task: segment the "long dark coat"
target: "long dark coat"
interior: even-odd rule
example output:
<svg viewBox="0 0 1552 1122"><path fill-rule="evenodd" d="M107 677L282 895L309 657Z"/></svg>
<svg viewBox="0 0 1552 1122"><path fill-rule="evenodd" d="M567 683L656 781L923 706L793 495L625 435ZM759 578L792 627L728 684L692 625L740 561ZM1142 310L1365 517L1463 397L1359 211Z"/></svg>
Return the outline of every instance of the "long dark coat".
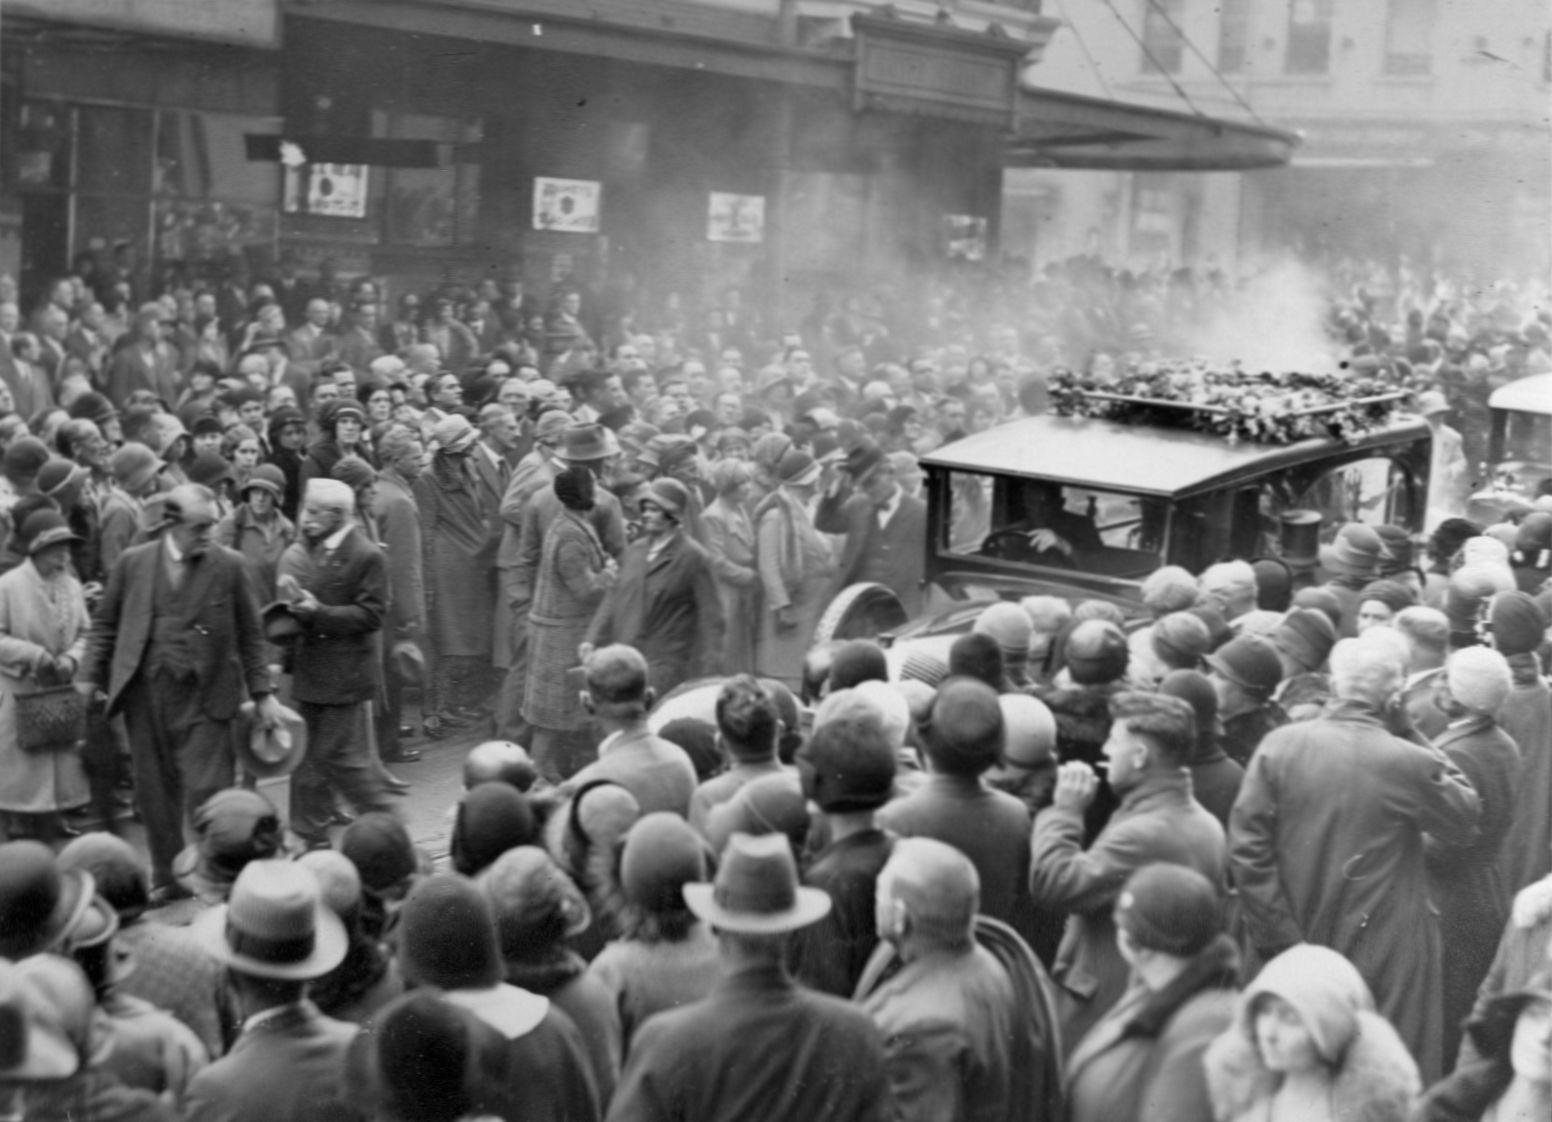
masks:
<svg viewBox="0 0 1552 1122"><path fill-rule="evenodd" d="M437 656L490 658L494 623L493 558L488 551L489 527L467 464L438 452L436 465L415 483L415 494L420 512L426 558L424 572L428 603L429 632Z"/></svg>
<svg viewBox="0 0 1552 1122"><path fill-rule="evenodd" d="M713 674L722 648L723 621L709 559L705 549L680 531L649 561L650 538L639 539L626 549L617 581L597 611L587 633L587 641L598 647L613 642L629 644L644 654L650 669L649 682L659 695L690 678Z"/></svg>
<svg viewBox="0 0 1552 1122"><path fill-rule="evenodd" d="M1479 717L1451 726L1433 742L1465 774L1481 800L1480 828L1465 844L1430 843L1428 867L1444 938L1445 1057L1453 1056L1459 1044L1461 1022L1471 1010L1478 987L1489 970L1508 916L1510 897L1503 884L1498 862L1502 844L1510 825L1522 764L1515 742L1489 717Z"/></svg>
<svg viewBox="0 0 1552 1122"><path fill-rule="evenodd" d="M578 689L567 680L567 671L578 665L578 649L606 592L602 577L607 557L596 533L581 514L564 509L550 524L546 532L529 615L529 660L523 717L536 727L573 731L584 721Z"/></svg>
<svg viewBox="0 0 1552 1122"><path fill-rule="evenodd" d="M1499 855L1506 890L1511 894L1552 872L1552 690L1541 676L1535 654L1528 653L1508 656L1515 684L1498 715L1499 726L1514 740L1520 752L1523 768L1516 798L1514 818Z"/></svg>
<svg viewBox="0 0 1552 1122"><path fill-rule="evenodd" d="M1463 774L1440 752L1394 737L1370 708L1356 701L1338 701L1319 719L1286 726L1270 733L1253 757L1229 820L1229 857L1244 916L1247 940L1258 965L1300 941L1329 946L1351 960L1372 989L1382 1015L1398 1028L1428 1081L1441 1074L1443 1037L1443 951L1438 917L1430 901L1423 846L1425 832L1448 844L1470 839L1477 824L1481 803Z"/></svg>
<svg viewBox="0 0 1552 1122"><path fill-rule="evenodd" d="M754 671L757 633L761 618L762 596L756 561L755 528L747 512L733 505L717 501L708 505L701 517L726 626L722 672L729 674Z"/></svg>

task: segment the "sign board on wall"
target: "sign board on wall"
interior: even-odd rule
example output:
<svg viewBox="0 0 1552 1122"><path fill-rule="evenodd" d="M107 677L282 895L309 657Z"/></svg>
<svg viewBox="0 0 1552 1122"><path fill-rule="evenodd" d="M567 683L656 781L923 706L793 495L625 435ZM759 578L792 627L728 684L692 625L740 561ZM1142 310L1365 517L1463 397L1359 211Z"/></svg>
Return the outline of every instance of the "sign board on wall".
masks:
<svg viewBox="0 0 1552 1122"><path fill-rule="evenodd" d="M301 152L293 145L283 145L282 157L283 171L282 211L288 214L307 214L325 217L361 219L366 217L368 197L368 166L359 164L307 163Z"/></svg>
<svg viewBox="0 0 1552 1122"><path fill-rule="evenodd" d="M595 181L549 178L540 177L535 179L533 221L535 230L577 233L598 233L600 226L601 184Z"/></svg>
<svg viewBox="0 0 1552 1122"><path fill-rule="evenodd" d="M709 198L707 237L709 241L754 244L762 242L765 218L765 196L717 192L711 192Z"/></svg>

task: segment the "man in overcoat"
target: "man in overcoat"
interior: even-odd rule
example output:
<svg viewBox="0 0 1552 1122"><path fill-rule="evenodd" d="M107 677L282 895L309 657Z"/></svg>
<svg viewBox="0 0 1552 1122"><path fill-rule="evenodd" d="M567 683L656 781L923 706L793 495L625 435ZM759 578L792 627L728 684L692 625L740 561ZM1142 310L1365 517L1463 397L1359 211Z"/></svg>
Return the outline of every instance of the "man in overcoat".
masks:
<svg viewBox="0 0 1552 1122"><path fill-rule="evenodd" d="M1424 856L1424 833L1447 845L1469 841L1478 825L1481 801L1467 779L1442 752L1400 739L1389 732L1384 719L1403 681L1403 663L1394 646L1358 639L1337 643L1330 660L1334 701L1321 718L1282 727L1269 734L1253 757L1229 821L1230 872L1240 892L1248 946L1258 965L1299 942L1317 943L1335 949L1355 965L1373 991L1380 1013L1395 1026L1417 1060L1425 1083L1441 1076L1443 1057L1443 950L1438 916L1430 899Z"/></svg>
<svg viewBox="0 0 1552 1122"><path fill-rule="evenodd" d="M402 717L402 694L406 683L400 678L393 654L394 645L403 642L423 643L425 605L421 525L414 485L424 470L425 452L419 437L408 426L396 425L378 440L377 451L382 464L372 507L388 564L390 603L383 642L385 702L377 719L378 741L383 762L414 762L420 752L403 747L398 733Z"/></svg>
<svg viewBox="0 0 1552 1122"><path fill-rule="evenodd" d="M924 574L923 545L926 533L926 504L922 499L905 494L897 482L891 462L878 447L869 443L858 446L848 455L843 469L853 482L852 490L837 489L822 496L815 514L815 525L822 532L846 535L834 583L835 593L854 583L878 583L893 590L909 617L920 612Z"/></svg>
<svg viewBox="0 0 1552 1122"><path fill-rule="evenodd" d="M89 697L105 691L108 717L122 713L127 727L138 807L146 827L154 895L179 896L171 864L183 847L183 820L215 793L231 785L234 771L231 723L245 697L256 700L259 720L271 727L279 721L256 598L240 554L212 543L216 514L213 496L203 486L185 485L168 492L161 505L165 526L160 539L127 549L114 561L77 679L77 688Z"/></svg>

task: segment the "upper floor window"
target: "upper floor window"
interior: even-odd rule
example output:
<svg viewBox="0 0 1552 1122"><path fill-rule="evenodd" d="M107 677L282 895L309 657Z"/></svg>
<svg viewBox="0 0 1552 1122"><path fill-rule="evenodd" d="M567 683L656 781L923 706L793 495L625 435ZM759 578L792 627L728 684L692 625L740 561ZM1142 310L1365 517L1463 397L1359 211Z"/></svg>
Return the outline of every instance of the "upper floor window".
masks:
<svg viewBox="0 0 1552 1122"><path fill-rule="evenodd" d="M1435 21L1437 0L1388 0L1384 68L1385 73L1393 75L1410 75L1427 74L1431 71L1432 37Z"/></svg>
<svg viewBox="0 0 1552 1122"><path fill-rule="evenodd" d="M1219 0L1218 69L1225 73L1239 73L1245 70L1248 62L1250 38L1250 0Z"/></svg>
<svg viewBox="0 0 1552 1122"><path fill-rule="evenodd" d="M1179 30L1183 16L1184 0L1144 0L1142 34L1144 50L1141 66L1143 73L1159 73L1176 74L1180 72L1183 59L1183 38Z"/></svg>
<svg viewBox="0 0 1552 1122"><path fill-rule="evenodd" d="M1288 74L1325 74L1329 72L1331 48L1333 0L1291 0L1285 66Z"/></svg>

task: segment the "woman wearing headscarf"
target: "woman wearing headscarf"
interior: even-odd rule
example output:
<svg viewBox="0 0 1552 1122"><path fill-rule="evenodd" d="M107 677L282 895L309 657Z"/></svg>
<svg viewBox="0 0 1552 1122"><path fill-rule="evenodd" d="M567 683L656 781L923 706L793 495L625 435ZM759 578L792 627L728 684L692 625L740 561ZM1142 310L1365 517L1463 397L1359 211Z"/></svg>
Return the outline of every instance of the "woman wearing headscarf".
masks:
<svg viewBox="0 0 1552 1122"><path fill-rule="evenodd" d="M723 459L711 465L710 480L716 496L703 512L702 520L727 630L720 672L726 674L745 673L753 670L760 605L760 583L755 557L755 532L747 509L753 486L753 468L742 460Z"/></svg>
<svg viewBox="0 0 1552 1122"><path fill-rule="evenodd" d="M530 649L523 715L533 729L532 754L543 775L568 777L586 763L582 756L589 746L575 742L586 721L577 685L568 679L568 671L578 665L577 653L599 604L615 581L618 570L588 518L595 505L596 479L589 466L574 463L557 476L552 487L563 509L546 530L528 618Z"/></svg>
<svg viewBox="0 0 1552 1122"><path fill-rule="evenodd" d="M78 742L42 743L22 748L21 737L36 734L36 719L20 714L27 699L46 690L70 687L85 650L90 621L81 584L70 570L70 547L78 539L57 511L39 510L27 516L18 534L25 545L28 560L0 577L0 810L6 814L12 836L26 832L49 836L59 828L59 812L87 804L90 794ZM20 823L30 819L32 830L25 830ZM73 695L61 698L66 705L74 699Z"/></svg>
<svg viewBox="0 0 1552 1122"><path fill-rule="evenodd" d="M1214 1122L1264 1122L1294 1118L1302 1122L1405 1122L1421 1086L1417 1066L1394 1028L1374 1011L1373 997L1356 968L1336 951L1316 944L1298 944L1271 960L1239 997L1233 1026L1209 1046L1204 1059Z"/></svg>
<svg viewBox="0 0 1552 1122"><path fill-rule="evenodd" d="M1463 1061L1455 1072L1427 1091L1414 1116L1415 1122L1539 1122L1552 1116L1552 977L1543 971L1518 990L1493 997L1465 1028L1476 1050L1475 1058Z"/></svg>

